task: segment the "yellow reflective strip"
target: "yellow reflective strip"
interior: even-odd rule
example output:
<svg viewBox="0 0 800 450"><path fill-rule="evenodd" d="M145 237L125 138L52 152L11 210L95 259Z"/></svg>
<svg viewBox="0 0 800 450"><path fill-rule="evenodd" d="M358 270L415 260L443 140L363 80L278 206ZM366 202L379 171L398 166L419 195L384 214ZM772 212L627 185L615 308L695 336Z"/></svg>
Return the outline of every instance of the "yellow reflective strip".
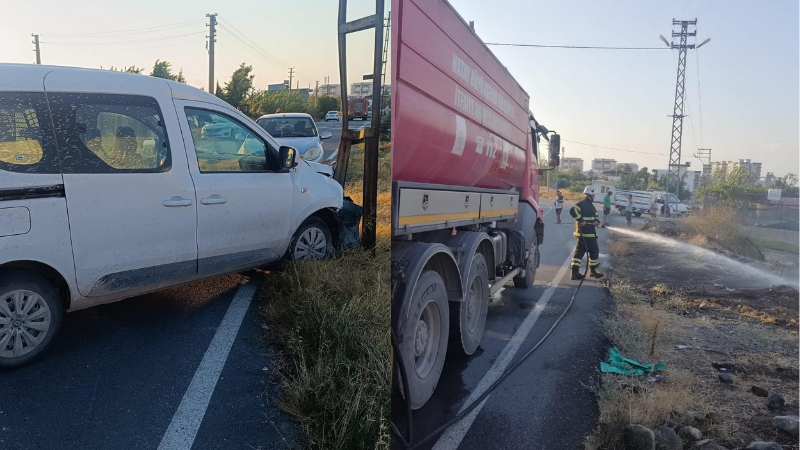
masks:
<svg viewBox="0 0 800 450"><path fill-rule="evenodd" d="M440 214L422 215L402 217L398 218L398 224L401 226L444 221L474 218L478 218L479 216L478 212L465 212L463 213L452 213Z"/></svg>
<svg viewBox="0 0 800 450"><path fill-rule="evenodd" d="M498 215L515 214L519 211L516 209L504 209L502 210L496 210L482 211L481 213L481 217L491 216L494 215Z"/></svg>

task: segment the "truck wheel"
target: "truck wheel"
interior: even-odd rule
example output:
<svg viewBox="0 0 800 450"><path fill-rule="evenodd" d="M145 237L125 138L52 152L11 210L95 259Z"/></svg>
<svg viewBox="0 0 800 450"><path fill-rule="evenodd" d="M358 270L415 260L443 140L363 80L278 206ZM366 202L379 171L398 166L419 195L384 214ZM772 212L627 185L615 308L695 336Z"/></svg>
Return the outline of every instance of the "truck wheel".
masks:
<svg viewBox="0 0 800 450"><path fill-rule="evenodd" d="M539 253L538 245L534 245L532 249L531 253L524 263L525 273L524 275L518 275L513 278L514 286L521 289L527 289L533 286L540 256Z"/></svg>
<svg viewBox="0 0 800 450"><path fill-rule="evenodd" d="M55 288L44 278L37 274L20 270L14 270L0 273L0 369L13 369L29 363L35 359L50 346L54 337L60 329L63 317L63 306Z"/></svg>
<svg viewBox="0 0 800 450"><path fill-rule="evenodd" d="M421 408L431 397L439 380L443 367L447 349L449 326L448 302L445 284L440 275L434 271L427 270L419 277L411 302L409 315L403 327L399 351L406 367L410 393L403 393L414 410Z"/></svg>
<svg viewBox="0 0 800 450"><path fill-rule="evenodd" d="M618 208L618 211L621 216L624 216L626 212L626 207L623 206Z"/></svg>
<svg viewBox="0 0 800 450"><path fill-rule="evenodd" d="M454 327L451 339L461 353L468 356L476 350L481 341L485 326L489 302L488 271L485 259L482 254L476 253L471 263L470 278L467 291L463 302L453 303L451 307L451 323Z"/></svg>
<svg viewBox="0 0 800 450"><path fill-rule="evenodd" d="M319 218L315 216L311 216L304 221L295 233L291 241L289 249L289 259L302 261L307 260L317 260L324 259L330 256L332 239L329 227Z"/></svg>
<svg viewBox="0 0 800 450"><path fill-rule="evenodd" d="M635 212L632 214L636 217L641 217L642 213L640 212Z"/></svg>

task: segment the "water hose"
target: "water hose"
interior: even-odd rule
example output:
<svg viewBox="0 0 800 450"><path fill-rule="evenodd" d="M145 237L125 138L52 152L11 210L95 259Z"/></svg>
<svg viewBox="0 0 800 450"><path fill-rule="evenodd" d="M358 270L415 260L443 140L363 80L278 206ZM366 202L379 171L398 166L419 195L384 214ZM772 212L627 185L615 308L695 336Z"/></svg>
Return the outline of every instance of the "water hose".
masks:
<svg viewBox="0 0 800 450"><path fill-rule="evenodd" d="M587 250L587 266L579 283L574 291L568 304L562 313L556 320L547 332L540 340L509 368L473 402L467 406L457 415L417 442L413 442L413 428L412 411L408 395L404 396L407 415L406 422L407 438L402 435L395 424L391 421L391 430L403 449L413 450L442 433L448 428L465 417L490 394L543 343L571 308L578 292L586 278L589 270L588 256L588 247L582 234L580 239ZM407 375L394 330L391 331L391 342L394 352L398 354L397 363L404 392L409 393Z"/></svg>

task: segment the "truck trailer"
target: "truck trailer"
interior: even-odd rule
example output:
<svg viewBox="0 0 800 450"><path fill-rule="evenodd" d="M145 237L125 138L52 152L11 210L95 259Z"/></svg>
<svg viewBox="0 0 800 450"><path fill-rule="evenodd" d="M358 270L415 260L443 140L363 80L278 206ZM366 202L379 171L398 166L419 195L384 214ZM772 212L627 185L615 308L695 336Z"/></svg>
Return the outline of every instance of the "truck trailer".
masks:
<svg viewBox="0 0 800 450"><path fill-rule="evenodd" d="M413 410L422 407L434 393L447 353L473 354L483 335L490 296L512 280L516 288L529 289L534 282L544 230L539 199L539 137L550 139L551 166L558 165L559 137L538 124L529 110L529 97L503 65L446 0L393 0L392 55L392 282L392 331L397 340L394 356L400 360L393 381ZM400 379L407 380L407 392Z"/></svg>

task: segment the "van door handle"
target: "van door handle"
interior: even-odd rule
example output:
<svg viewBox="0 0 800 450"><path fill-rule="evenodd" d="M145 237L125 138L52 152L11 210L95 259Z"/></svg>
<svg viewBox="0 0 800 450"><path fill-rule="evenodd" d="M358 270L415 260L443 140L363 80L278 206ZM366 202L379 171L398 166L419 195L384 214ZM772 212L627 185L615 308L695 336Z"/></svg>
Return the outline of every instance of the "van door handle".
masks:
<svg viewBox="0 0 800 450"><path fill-rule="evenodd" d="M162 201L162 205L168 207L178 207L189 206L193 203L191 199L185 199L179 196L174 196L169 200Z"/></svg>
<svg viewBox="0 0 800 450"><path fill-rule="evenodd" d="M209 197L205 198L202 198L200 201L201 204L209 205L214 204L221 204L226 203L227 199L224 197L222 197L217 194L214 194Z"/></svg>

